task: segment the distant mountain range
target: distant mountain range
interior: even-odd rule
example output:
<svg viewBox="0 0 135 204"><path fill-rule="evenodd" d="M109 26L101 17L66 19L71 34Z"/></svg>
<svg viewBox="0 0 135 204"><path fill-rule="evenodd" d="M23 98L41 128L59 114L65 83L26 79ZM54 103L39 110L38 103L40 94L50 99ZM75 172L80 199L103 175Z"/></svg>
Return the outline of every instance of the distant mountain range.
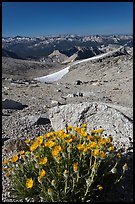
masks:
<svg viewBox="0 0 135 204"><path fill-rule="evenodd" d="M19 58L32 59L39 60L40 58L47 57L55 50L59 50L60 52L61 53L69 57L75 53L82 59L88 57L96 55L104 52L105 50L103 52L103 46L106 47L110 45L119 46L128 43L128 46L131 47L133 46L133 36L131 35L92 35L88 36L70 35L59 35L57 36L52 36L30 37L24 37L20 36L10 37L3 37L2 40L2 55L14 58L21 59Z"/></svg>
<svg viewBox="0 0 135 204"><path fill-rule="evenodd" d="M10 57L16 59L24 59L13 52L7 50L2 48L2 56L5 57Z"/></svg>

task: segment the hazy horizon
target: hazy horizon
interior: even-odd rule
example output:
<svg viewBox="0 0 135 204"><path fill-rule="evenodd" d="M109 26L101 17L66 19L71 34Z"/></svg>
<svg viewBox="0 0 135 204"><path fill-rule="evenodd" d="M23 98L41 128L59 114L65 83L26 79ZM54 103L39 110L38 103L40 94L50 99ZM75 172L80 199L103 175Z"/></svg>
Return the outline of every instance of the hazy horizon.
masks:
<svg viewBox="0 0 135 204"><path fill-rule="evenodd" d="M19 34L12 36L14 35L10 36L2 36L2 38L9 38L7 37L11 38L9 37L14 38L18 36L23 37L39 38L37 37L51 37L64 36L69 35L84 36L94 36L99 35L104 36L119 35L133 35L133 33L120 33L116 34L118 33L106 34L88 34L84 35L86 34L80 35L81 34L76 34L68 33L70 34L66 33L68 34L63 34L49 35L39 35L35 36L37 35L33 36L35 35L32 36L28 35L30 36L26 35L28 36Z"/></svg>

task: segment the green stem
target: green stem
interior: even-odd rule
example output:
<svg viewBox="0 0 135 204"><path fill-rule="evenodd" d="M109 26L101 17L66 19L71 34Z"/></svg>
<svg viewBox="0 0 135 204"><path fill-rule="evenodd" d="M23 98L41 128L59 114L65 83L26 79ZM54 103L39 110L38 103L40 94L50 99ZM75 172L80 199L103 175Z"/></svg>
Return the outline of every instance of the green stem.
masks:
<svg viewBox="0 0 135 204"><path fill-rule="evenodd" d="M67 177L65 181L65 186L64 191L66 195L67 185Z"/></svg>
<svg viewBox="0 0 135 204"><path fill-rule="evenodd" d="M51 195L50 196L53 203L54 201L53 196Z"/></svg>
<svg viewBox="0 0 135 204"><path fill-rule="evenodd" d="M91 153L89 166L88 172L88 176L89 175L92 163L92 153Z"/></svg>
<svg viewBox="0 0 135 204"><path fill-rule="evenodd" d="M94 180L95 173L96 159L96 157L93 165L93 167L90 177L91 177L91 181L87 186L84 196L84 200L88 192L90 187L92 184Z"/></svg>
<svg viewBox="0 0 135 204"><path fill-rule="evenodd" d="M75 179L73 179L73 181L72 192L74 191L75 183Z"/></svg>
<svg viewBox="0 0 135 204"><path fill-rule="evenodd" d="M78 184L79 176L79 171L77 174L77 182Z"/></svg>
<svg viewBox="0 0 135 204"><path fill-rule="evenodd" d="M116 180L114 184L118 183L123 177L124 173L123 171L122 174L118 180Z"/></svg>

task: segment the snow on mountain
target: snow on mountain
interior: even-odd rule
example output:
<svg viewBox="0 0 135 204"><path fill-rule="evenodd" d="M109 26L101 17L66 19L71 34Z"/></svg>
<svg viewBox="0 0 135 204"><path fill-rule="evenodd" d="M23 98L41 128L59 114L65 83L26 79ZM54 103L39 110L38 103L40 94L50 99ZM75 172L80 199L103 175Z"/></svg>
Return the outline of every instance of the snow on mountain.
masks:
<svg viewBox="0 0 135 204"><path fill-rule="evenodd" d="M36 80L42 82L51 83L55 81L57 81L63 77L64 75L68 73L71 67L71 66L86 62L91 61L97 59L95 60L100 59L102 59L106 57L115 56L123 54L128 54L124 48L123 46L121 47L116 50L112 51L102 54L89 58L81 60L76 61L72 63L72 64L65 68L59 71L49 75L41 77L34 78L34 80Z"/></svg>
<svg viewBox="0 0 135 204"><path fill-rule="evenodd" d="M114 45L123 45L128 42L130 41L130 43L128 46L132 47L133 41L133 36L131 35L107 35L109 36L101 35L89 35L85 36L73 35L59 35L57 36L48 36L30 37L24 36L8 37L2 38L2 47L7 50L15 53L19 55L24 58L27 58L27 56L31 56L39 58L48 56L49 54L55 50L66 50L71 49L76 46L83 47L89 47L87 48L94 47L99 47L103 45L107 46L111 44ZM73 52L70 56L74 54Z"/></svg>

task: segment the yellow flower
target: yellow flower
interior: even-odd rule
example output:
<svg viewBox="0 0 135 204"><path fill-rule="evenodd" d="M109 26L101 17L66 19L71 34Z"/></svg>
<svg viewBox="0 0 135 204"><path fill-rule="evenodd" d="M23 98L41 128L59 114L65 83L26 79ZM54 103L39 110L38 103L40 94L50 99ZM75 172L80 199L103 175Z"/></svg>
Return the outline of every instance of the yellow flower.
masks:
<svg viewBox="0 0 135 204"><path fill-rule="evenodd" d="M104 158L105 157L105 153L102 151L100 151L100 157Z"/></svg>
<svg viewBox="0 0 135 204"><path fill-rule="evenodd" d="M94 139L98 140L99 143L102 138L100 135L99 135L95 136Z"/></svg>
<svg viewBox="0 0 135 204"><path fill-rule="evenodd" d="M65 135L65 131L63 129L57 132L58 137L61 137L64 133Z"/></svg>
<svg viewBox="0 0 135 204"><path fill-rule="evenodd" d="M73 131L78 131L82 128L77 127L72 128L75 130Z"/></svg>
<svg viewBox="0 0 135 204"><path fill-rule="evenodd" d="M93 134L97 133L97 130L93 130L95 129L91 130L92 135Z"/></svg>
<svg viewBox="0 0 135 204"><path fill-rule="evenodd" d="M100 139L99 142L100 145L105 145L106 144L106 140L104 139Z"/></svg>
<svg viewBox="0 0 135 204"><path fill-rule="evenodd" d="M67 129L68 130L72 130L73 127L72 126L68 126Z"/></svg>
<svg viewBox="0 0 135 204"><path fill-rule="evenodd" d="M93 149L97 147L97 143L95 142L91 142L91 144L90 142L88 146Z"/></svg>
<svg viewBox="0 0 135 204"><path fill-rule="evenodd" d="M42 159L41 157L39 164L43 164L42 165L46 164L48 159L46 158L48 157L43 157Z"/></svg>
<svg viewBox="0 0 135 204"><path fill-rule="evenodd" d="M62 147L59 145L57 146L56 146L53 148L57 151L62 151Z"/></svg>
<svg viewBox="0 0 135 204"><path fill-rule="evenodd" d="M58 136L63 139L67 138L68 136L69 138L69 134L63 133L64 134L59 134Z"/></svg>
<svg viewBox="0 0 135 204"><path fill-rule="evenodd" d="M78 150L84 150L85 146L83 144L79 144L76 146Z"/></svg>
<svg viewBox="0 0 135 204"><path fill-rule="evenodd" d="M3 164L7 164L8 163L8 159L3 159L5 160L1 163Z"/></svg>
<svg viewBox="0 0 135 204"><path fill-rule="evenodd" d="M78 162L77 162L73 164L73 169L76 173L78 170Z"/></svg>
<svg viewBox="0 0 135 204"><path fill-rule="evenodd" d="M82 127L85 128L87 127L87 124L82 124Z"/></svg>
<svg viewBox="0 0 135 204"><path fill-rule="evenodd" d="M32 140L29 139L25 140L26 145L27 144L31 142L30 141Z"/></svg>
<svg viewBox="0 0 135 204"><path fill-rule="evenodd" d="M70 143L74 140L72 138L70 139L64 140L68 143Z"/></svg>
<svg viewBox="0 0 135 204"><path fill-rule="evenodd" d="M98 190L101 191L103 190L103 187L101 185L97 185Z"/></svg>
<svg viewBox="0 0 135 204"><path fill-rule="evenodd" d="M83 128L81 128L76 132L80 135L85 137L89 134L85 131L85 128L81 127Z"/></svg>
<svg viewBox="0 0 135 204"><path fill-rule="evenodd" d="M18 155L14 155L11 159L11 163L12 161L13 163L17 161L18 159Z"/></svg>
<svg viewBox="0 0 135 204"><path fill-rule="evenodd" d="M121 158L121 157L120 153L118 153L115 155L119 158Z"/></svg>
<svg viewBox="0 0 135 204"><path fill-rule="evenodd" d="M48 141L45 143L44 144L46 148L46 146L50 148L51 148L56 145L56 143L50 140Z"/></svg>
<svg viewBox="0 0 135 204"><path fill-rule="evenodd" d="M43 168L40 172L39 170L39 177L41 178L45 176L46 174L45 170Z"/></svg>
<svg viewBox="0 0 135 204"><path fill-rule="evenodd" d="M103 130L104 129L100 128L96 130L96 132L101 134L103 131Z"/></svg>
<svg viewBox="0 0 135 204"><path fill-rule="evenodd" d="M78 138L74 135L71 135L71 137L74 141L75 140Z"/></svg>
<svg viewBox="0 0 135 204"><path fill-rule="evenodd" d="M59 144L57 147L56 145L52 151L52 156L58 156L59 152L62 151L62 148Z"/></svg>
<svg viewBox="0 0 135 204"><path fill-rule="evenodd" d="M86 137L88 134L88 133L82 130L81 132L81 136L82 136Z"/></svg>
<svg viewBox="0 0 135 204"><path fill-rule="evenodd" d="M57 139L56 138L55 136L51 136L48 141L52 141Z"/></svg>
<svg viewBox="0 0 135 204"><path fill-rule="evenodd" d="M8 172L4 175L7 177L11 176L10 175L10 173Z"/></svg>
<svg viewBox="0 0 135 204"><path fill-rule="evenodd" d="M42 136L40 136L36 138L36 140L40 146L43 142L43 138L45 137Z"/></svg>
<svg viewBox="0 0 135 204"><path fill-rule="evenodd" d="M93 136L89 135L87 137L88 140L92 140L93 138Z"/></svg>
<svg viewBox="0 0 135 204"><path fill-rule="evenodd" d="M54 132L50 132L46 134L45 133L45 138L50 138L48 137L54 136Z"/></svg>
<svg viewBox="0 0 135 204"><path fill-rule="evenodd" d="M48 189L48 194L51 196L53 193L53 189L51 188Z"/></svg>
<svg viewBox="0 0 135 204"><path fill-rule="evenodd" d="M110 143L111 142L111 138L106 138L105 140L106 144Z"/></svg>
<svg viewBox="0 0 135 204"><path fill-rule="evenodd" d="M53 151L52 149L52 156L54 157L58 156L59 152L59 151L54 149Z"/></svg>
<svg viewBox="0 0 135 204"><path fill-rule="evenodd" d="M25 154L25 155L30 154L30 151L26 151Z"/></svg>
<svg viewBox="0 0 135 204"><path fill-rule="evenodd" d="M98 149L94 150L93 155L95 156L99 156L100 155L100 151L101 150Z"/></svg>
<svg viewBox="0 0 135 204"><path fill-rule="evenodd" d="M39 143L38 142L34 142L30 147L30 151L33 151L37 149L39 145Z"/></svg>
<svg viewBox="0 0 135 204"><path fill-rule="evenodd" d="M26 188L30 188L30 190L33 186L33 182L32 178L28 178L26 181Z"/></svg>
<svg viewBox="0 0 135 204"><path fill-rule="evenodd" d="M108 150L113 151L114 150L114 146L112 146L108 148L110 149Z"/></svg>
<svg viewBox="0 0 135 204"><path fill-rule="evenodd" d="M42 179L46 174L46 172L43 168L40 172L39 170L38 182L41 183L42 183Z"/></svg>
<svg viewBox="0 0 135 204"><path fill-rule="evenodd" d="M84 153L88 151L89 147L85 146L87 147L84 147L83 151Z"/></svg>
<svg viewBox="0 0 135 204"><path fill-rule="evenodd" d="M21 155L24 154L24 150L23 150L18 153L19 154Z"/></svg>

